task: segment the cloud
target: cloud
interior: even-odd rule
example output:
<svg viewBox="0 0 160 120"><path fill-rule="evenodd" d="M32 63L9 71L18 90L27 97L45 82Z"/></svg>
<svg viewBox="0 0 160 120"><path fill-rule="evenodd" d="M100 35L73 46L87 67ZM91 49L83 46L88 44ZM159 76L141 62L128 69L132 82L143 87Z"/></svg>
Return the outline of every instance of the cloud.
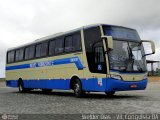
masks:
<svg viewBox="0 0 160 120"><path fill-rule="evenodd" d="M159 38L160 28L160 9L159 4L160 6L160 1L156 0L96 0L44 0L13 0L0 0L0 36L1 44L0 55L2 56L0 59L0 70L3 71L0 76L4 76L4 70L5 56L4 58L6 49L12 47L31 42L32 41L41 37L59 32L63 32L79 27L90 24L98 23L102 23L120 25L137 29L142 39L153 39L157 45L156 48L157 52L154 56L155 60L160 60L160 56L158 52L160 52L159 45L160 45L159 41L160 37ZM154 57L149 57L150 60Z"/></svg>

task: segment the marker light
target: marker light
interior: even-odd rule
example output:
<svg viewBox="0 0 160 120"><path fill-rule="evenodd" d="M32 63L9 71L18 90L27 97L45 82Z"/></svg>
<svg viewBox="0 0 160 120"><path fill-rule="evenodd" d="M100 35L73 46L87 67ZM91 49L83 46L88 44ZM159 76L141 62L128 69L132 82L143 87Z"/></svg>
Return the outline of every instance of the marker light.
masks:
<svg viewBox="0 0 160 120"><path fill-rule="evenodd" d="M147 79L149 77L146 75L144 75L143 79Z"/></svg>
<svg viewBox="0 0 160 120"><path fill-rule="evenodd" d="M114 79L122 80L122 77L119 75L115 75L111 74L110 77Z"/></svg>

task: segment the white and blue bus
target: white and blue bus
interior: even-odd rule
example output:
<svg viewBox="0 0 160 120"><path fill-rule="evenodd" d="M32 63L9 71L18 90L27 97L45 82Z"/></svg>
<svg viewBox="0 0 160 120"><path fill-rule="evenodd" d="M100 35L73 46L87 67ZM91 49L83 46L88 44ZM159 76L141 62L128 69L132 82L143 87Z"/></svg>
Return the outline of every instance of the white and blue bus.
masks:
<svg viewBox="0 0 160 120"><path fill-rule="evenodd" d="M53 90L53 89L68 90L72 89L76 97L80 97L86 92L104 92L108 95L112 95L118 91L139 90L143 90L146 88L148 80L147 79L147 71L146 60L145 55L155 54L155 47L152 41L145 40L141 40L136 30L134 29L118 26L103 24L98 24L94 25L86 26L64 33L56 34L39 39L31 43L10 49L7 51L6 68L6 85L10 87L18 87L20 92L26 92L35 89L40 89L43 91L49 92ZM147 42L151 44L152 53L148 54L145 53L143 45L143 42Z"/></svg>

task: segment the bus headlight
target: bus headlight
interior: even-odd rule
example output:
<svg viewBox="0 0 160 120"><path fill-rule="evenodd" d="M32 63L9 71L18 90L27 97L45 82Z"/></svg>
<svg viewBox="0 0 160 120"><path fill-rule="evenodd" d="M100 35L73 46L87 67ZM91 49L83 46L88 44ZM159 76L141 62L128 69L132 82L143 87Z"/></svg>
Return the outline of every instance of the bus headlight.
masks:
<svg viewBox="0 0 160 120"><path fill-rule="evenodd" d="M146 75L145 74L143 79L147 79L149 77Z"/></svg>
<svg viewBox="0 0 160 120"><path fill-rule="evenodd" d="M114 79L122 80L122 77L119 75L113 75L113 74L109 76Z"/></svg>

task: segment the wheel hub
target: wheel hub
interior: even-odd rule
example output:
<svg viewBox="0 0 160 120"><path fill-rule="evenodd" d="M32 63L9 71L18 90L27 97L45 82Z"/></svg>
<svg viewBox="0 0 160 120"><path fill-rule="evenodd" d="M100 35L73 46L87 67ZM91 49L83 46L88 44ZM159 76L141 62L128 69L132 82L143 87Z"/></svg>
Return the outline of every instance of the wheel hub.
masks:
<svg viewBox="0 0 160 120"><path fill-rule="evenodd" d="M19 89L20 87L20 91L22 91L22 85L21 83Z"/></svg>
<svg viewBox="0 0 160 120"><path fill-rule="evenodd" d="M75 84L75 92L78 93L79 92L79 88L80 88L78 84Z"/></svg>

